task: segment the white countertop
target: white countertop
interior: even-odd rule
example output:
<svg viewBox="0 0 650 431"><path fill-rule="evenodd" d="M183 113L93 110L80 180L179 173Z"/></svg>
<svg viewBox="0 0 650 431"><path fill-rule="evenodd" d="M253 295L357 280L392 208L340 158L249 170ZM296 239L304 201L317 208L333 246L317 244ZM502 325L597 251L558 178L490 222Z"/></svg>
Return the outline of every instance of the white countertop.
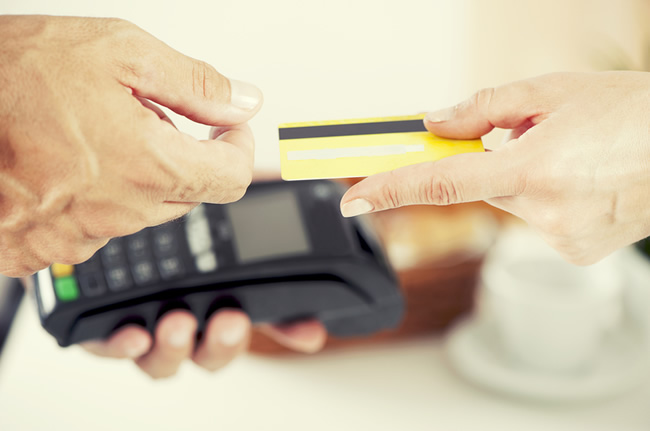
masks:
<svg viewBox="0 0 650 431"><path fill-rule="evenodd" d="M316 355L279 358L244 356L219 373L209 374L188 363L183 366L176 378L153 382L129 362L96 358L75 347L62 350L40 327L31 299L24 302L0 363L0 431L53 430L170 430L193 429L238 430L393 430L397 429L467 431L495 430L560 431L641 431L650 429L650 384L612 400L581 405L557 406L512 400L474 387L455 375L446 362L441 340L432 337Z"/></svg>

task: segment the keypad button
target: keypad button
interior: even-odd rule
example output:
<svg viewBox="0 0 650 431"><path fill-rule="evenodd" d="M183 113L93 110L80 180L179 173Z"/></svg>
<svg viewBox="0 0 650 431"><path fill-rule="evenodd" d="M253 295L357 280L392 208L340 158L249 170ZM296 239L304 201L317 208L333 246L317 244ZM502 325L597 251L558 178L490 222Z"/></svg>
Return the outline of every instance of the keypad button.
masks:
<svg viewBox="0 0 650 431"><path fill-rule="evenodd" d="M74 266L65 264L63 264L55 263L51 265L51 271L52 275L56 278L64 277L72 275L74 272Z"/></svg>
<svg viewBox="0 0 650 431"><path fill-rule="evenodd" d="M219 242L226 242L231 240L233 236L232 228L229 223L225 221L220 221L222 222L215 223L213 229L213 234L215 238Z"/></svg>
<svg viewBox="0 0 650 431"><path fill-rule="evenodd" d="M130 236L126 238L126 248L129 259L134 261L143 259L149 256L150 252L149 249L149 245L147 235L145 231L142 231L138 233Z"/></svg>
<svg viewBox="0 0 650 431"><path fill-rule="evenodd" d="M100 273L83 273L78 275L77 279L82 293L86 296L91 297L98 296L104 294L107 290L105 281L103 275Z"/></svg>
<svg viewBox="0 0 650 431"><path fill-rule="evenodd" d="M169 280L183 275L185 271L182 262L179 257L175 256L160 259L158 263L160 273L161 277L165 280Z"/></svg>
<svg viewBox="0 0 650 431"><path fill-rule="evenodd" d="M206 213L208 217L211 221L223 219L224 216L223 205L217 204L205 204L205 203L200 206L204 207Z"/></svg>
<svg viewBox="0 0 650 431"><path fill-rule="evenodd" d="M212 240L210 234L210 229L208 221L205 217L199 218L194 216L186 225L186 234L190 250L193 255L198 255L212 249Z"/></svg>
<svg viewBox="0 0 650 431"><path fill-rule="evenodd" d="M117 267L110 268L106 270L106 280L109 288L113 291L119 291L127 289L133 286L132 280L127 267L125 266L115 266Z"/></svg>
<svg viewBox="0 0 650 431"><path fill-rule="evenodd" d="M132 269L133 279L137 285L145 285L154 283L159 280L159 276L156 268L152 260L144 260L133 264Z"/></svg>
<svg viewBox="0 0 650 431"><path fill-rule="evenodd" d="M101 266L99 253L95 253L90 259L85 262L75 265L75 271L77 274L88 273L92 273L101 270Z"/></svg>
<svg viewBox="0 0 650 431"><path fill-rule="evenodd" d="M198 255L195 259L195 263L198 270L203 273L211 272L216 270L218 266L217 257L215 253L210 251Z"/></svg>
<svg viewBox="0 0 650 431"><path fill-rule="evenodd" d="M60 301L65 302L73 301L79 298L79 289L76 281L74 277L70 276L63 277L54 279L54 289L57 297Z"/></svg>
<svg viewBox="0 0 650 431"><path fill-rule="evenodd" d="M164 227L157 228L152 231L153 241L153 246L155 254L160 257L173 255L178 253L178 244L174 229L173 229L168 226L162 226Z"/></svg>
<svg viewBox="0 0 650 431"><path fill-rule="evenodd" d="M125 260L122 238L114 238L107 243L99 252L101 256L103 264L107 267L112 267L117 266L123 264Z"/></svg>

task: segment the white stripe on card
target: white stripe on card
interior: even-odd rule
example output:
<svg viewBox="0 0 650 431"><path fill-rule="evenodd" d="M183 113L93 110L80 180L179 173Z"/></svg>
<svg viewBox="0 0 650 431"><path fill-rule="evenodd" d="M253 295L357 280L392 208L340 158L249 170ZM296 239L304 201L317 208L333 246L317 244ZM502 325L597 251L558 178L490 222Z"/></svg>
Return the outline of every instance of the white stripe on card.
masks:
<svg viewBox="0 0 650 431"><path fill-rule="evenodd" d="M410 145L396 145L374 146L349 147L337 148L316 149L312 150L303 150L287 151L287 159L293 161L308 160L320 160L342 158L370 157L385 156L402 155L411 152L422 152L426 150L424 144L414 144Z"/></svg>

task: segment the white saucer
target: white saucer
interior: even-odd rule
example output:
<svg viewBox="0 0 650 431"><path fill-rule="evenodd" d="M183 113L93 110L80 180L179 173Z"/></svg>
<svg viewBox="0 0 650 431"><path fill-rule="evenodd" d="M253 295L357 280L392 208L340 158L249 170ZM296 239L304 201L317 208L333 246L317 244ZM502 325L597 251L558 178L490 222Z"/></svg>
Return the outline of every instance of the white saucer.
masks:
<svg viewBox="0 0 650 431"><path fill-rule="evenodd" d="M474 318L458 324L448 335L446 342L446 352L453 367L458 373L468 380L483 387L506 395L548 402L580 402L608 398L629 390L641 384L648 377L650 369L650 358L645 347L644 338L639 331L622 330L608 338L600 356L589 370L578 373L567 374L545 373L512 364L501 350L497 342L497 335L487 324L479 324Z"/></svg>

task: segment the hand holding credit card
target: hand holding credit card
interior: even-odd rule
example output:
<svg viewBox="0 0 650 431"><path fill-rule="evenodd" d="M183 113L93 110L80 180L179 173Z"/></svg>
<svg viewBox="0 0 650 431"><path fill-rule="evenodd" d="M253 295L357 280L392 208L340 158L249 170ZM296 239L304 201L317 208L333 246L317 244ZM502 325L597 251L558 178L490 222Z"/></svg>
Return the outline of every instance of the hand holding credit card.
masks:
<svg viewBox="0 0 650 431"><path fill-rule="evenodd" d="M481 140L457 140L441 138L427 131L423 123L423 115L407 116L280 124L279 131L281 162L281 172L283 180L298 180L332 178L363 177L409 165L441 159L456 154L471 152L483 152L484 148Z"/></svg>

